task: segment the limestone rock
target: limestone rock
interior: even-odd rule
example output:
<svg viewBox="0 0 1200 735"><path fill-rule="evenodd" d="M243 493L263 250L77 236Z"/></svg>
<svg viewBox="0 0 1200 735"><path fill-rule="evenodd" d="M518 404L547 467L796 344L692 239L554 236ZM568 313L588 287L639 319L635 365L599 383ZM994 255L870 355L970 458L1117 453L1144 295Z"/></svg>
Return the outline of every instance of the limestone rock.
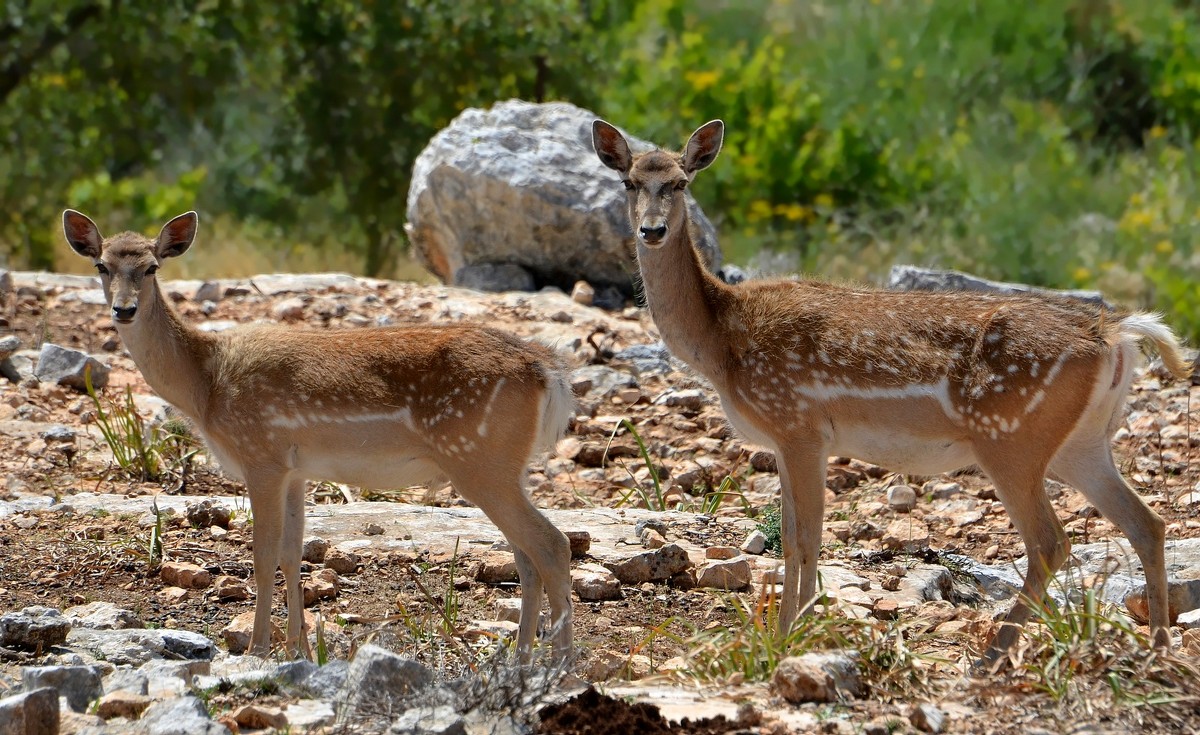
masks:
<svg viewBox="0 0 1200 735"><path fill-rule="evenodd" d="M50 343L45 343L42 347L34 373L39 381L71 387L81 391L86 389L85 372L90 368L92 385L97 389L103 389L108 383L109 367L82 351L66 348Z"/></svg>
<svg viewBox="0 0 1200 735"><path fill-rule="evenodd" d="M435 679L432 672L422 664L372 644L368 644L359 649L348 669L341 696L351 707L369 704L373 706L381 705L391 698L402 698L431 685Z"/></svg>
<svg viewBox="0 0 1200 735"><path fill-rule="evenodd" d="M887 528L883 535L882 542L886 548L907 551L917 551L928 547L930 539L930 533L928 527L921 521L908 517L893 521Z"/></svg>
<svg viewBox="0 0 1200 735"><path fill-rule="evenodd" d="M908 513L915 509L917 501L916 493L914 489L906 485L896 485L888 488L887 499L888 505L894 510L903 513Z"/></svg>
<svg viewBox="0 0 1200 735"><path fill-rule="evenodd" d="M142 713L153 701L149 696L124 690L117 690L100 697L96 707L96 714L103 719L107 720L117 717L133 720L138 718Z"/></svg>
<svg viewBox="0 0 1200 735"><path fill-rule="evenodd" d="M77 712L84 712L92 701L99 698L103 694L102 675L99 667L89 666L34 666L22 668L22 686L28 692L44 687L50 687L56 690L59 696L64 697L71 709Z"/></svg>
<svg viewBox="0 0 1200 735"><path fill-rule="evenodd" d="M991 281L957 271L929 269L908 265L894 265L889 275L888 288L905 291L963 291L990 292L1000 294L1023 294L1034 293L1047 294L1070 298L1093 304L1108 306L1099 292L1076 290L1058 290L1044 289L1017 283Z"/></svg>
<svg viewBox="0 0 1200 735"><path fill-rule="evenodd" d="M572 587L581 601L598 601L617 600L623 597L620 581L610 570L598 564L582 564L571 570Z"/></svg>
<svg viewBox="0 0 1200 735"><path fill-rule="evenodd" d="M698 570L697 579L697 587L727 590L743 590L750 586L751 582L753 569L748 559L740 555L730 559L714 560L707 562Z"/></svg>
<svg viewBox="0 0 1200 735"><path fill-rule="evenodd" d="M52 688L42 688L21 694L0 699L0 735L57 735L60 725L59 694Z"/></svg>
<svg viewBox="0 0 1200 735"><path fill-rule="evenodd" d="M195 696L185 696L179 698L166 700L152 704L144 713L138 724L138 732L147 735L229 735L230 731L225 725L210 719L204 702Z"/></svg>
<svg viewBox="0 0 1200 735"><path fill-rule="evenodd" d="M858 696L861 691L861 682L857 664L851 657L840 653L809 653L799 656L787 657L779 664L772 678L772 686L786 700L794 704L806 702L832 702L847 696Z"/></svg>
<svg viewBox="0 0 1200 735"><path fill-rule="evenodd" d="M939 733L944 730L946 717L945 713L935 705L927 703L923 703L915 706L910 714L909 718L914 727L923 732L934 733Z"/></svg>
<svg viewBox="0 0 1200 735"><path fill-rule="evenodd" d="M8 359L13 354L21 348L21 343L19 338L14 335L8 335L0 339L0 361Z"/></svg>
<svg viewBox="0 0 1200 735"><path fill-rule="evenodd" d="M64 612L64 616L75 627L103 630L135 628L145 627L140 618L133 611L119 607L112 603L99 601L69 608Z"/></svg>
<svg viewBox="0 0 1200 735"><path fill-rule="evenodd" d="M415 163L407 203L408 234L415 258L446 283L465 285L463 279L479 279L477 265L517 266L531 276L534 287L552 285L569 294L575 282L583 278L598 289L612 285L632 295L633 233L628 221L625 192L616 173L602 167L590 143L593 113L565 103L534 104L511 99L486 110L468 108L432 139ZM688 193L693 239L710 269L717 270L721 261L715 230ZM635 150L648 150L650 145L631 139ZM504 278L506 285L519 285L520 279Z"/></svg>
<svg viewBox="0 0 1200 735"><path fill-rule="evenodd" d="M629 585L641 584L645 582L666 580L691 566L691 562L685 550L675 543L669 543L661 548L643 552L626 558L615 560L606 560L602 563L624 584Z"/></svg>
<svg viewBox="0 0 1200 735"><path fill-rule="evenodd" d="M160 569L160 577L165 583L187 589L203 589L209 587L212 583L212 576L210 572L203 568L189 562L164 562Z"/></svg>
<svg viewBox="0 0 1200 735"><path fill-rule="evenodd" d="M72 624L56 609L37 606L24 608L21 612L0 614L0 646L33 651L43 650L65 643Z"/></svg>

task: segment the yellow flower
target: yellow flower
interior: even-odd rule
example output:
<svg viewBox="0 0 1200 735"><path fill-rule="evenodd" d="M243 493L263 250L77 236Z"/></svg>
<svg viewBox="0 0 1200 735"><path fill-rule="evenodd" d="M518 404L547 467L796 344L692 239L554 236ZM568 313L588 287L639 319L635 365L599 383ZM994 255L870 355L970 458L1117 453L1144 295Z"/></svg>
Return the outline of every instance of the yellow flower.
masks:
<svg viewBox="0 0 1200 735"><path fill-rule="evenodd" d="M772 214L772 208L770 202L761 199L755 200L750 203L748 214L748 218L751 222L755 222L770 218Z"/></svg>
<svg viewBox="0 0 1200 735"><path fill-rule="evenodd" d="M903 61L899 56L889 58L888 64L889 68L893 70L897 70L903 68Z"/></svg>
<svg viewBox="0 0 1200 735"><path fill-rule="evenodd" d="M1092 273L1085 267L1082 266L1075 269L1073 273L1073 277L1076 281L1083 282L1088 280Z"/></svg>
<svg viewBox="0 0 1200 735"><path fill-rule="evenodd" d="M1129 206L1133 207L1137 207L1141 206L1145 203L1145 199L1142 193L1138 192L1131 195L1128 202Z"/></svg>
<svg viewBox="0 0 1200 735"><path fill-rule="evenodd" d="M925 75L925 69L924 64L918 64L913 71L913 77L918 80L923 79Z"/></svg>
<svg viewBox="0 0 1200 735"><path fill-rule="evenodd" d="M1155 125L1148 132L1148 137L1152 140L1161 139L1167 135L1167 131L1163 126Z"/></svg>
<svg viewBox="0 0 1200 735"><path fill-rule="evenodd" d="M834 200L832 196L826 193L820 193L814 199L814 206L822 208L832 208L834 205Z"/></svg>
<svg viewBox="0 0 1200 735"><path fill-rule="evenodd" d="M715 85L719 78L718 72L713 71L689 71L684 75L688 82L698 91L703 91Z"/></svg>
<svg viewBox="0 0 1200 735"><path fill-rule="evenodd" d="M775 209L775 213L785 218L789 221L795 221L808 220L811 216L811 211L808 207L795 203L778 205Z"/></svg>
<svg viewBox="0 0 1200 735"><path fill-rule="evenodd" d="M1155 246L1156 252L1163 255L1169 255L1175 250L1172 242L1164 239L1159 241Z"/></svg>

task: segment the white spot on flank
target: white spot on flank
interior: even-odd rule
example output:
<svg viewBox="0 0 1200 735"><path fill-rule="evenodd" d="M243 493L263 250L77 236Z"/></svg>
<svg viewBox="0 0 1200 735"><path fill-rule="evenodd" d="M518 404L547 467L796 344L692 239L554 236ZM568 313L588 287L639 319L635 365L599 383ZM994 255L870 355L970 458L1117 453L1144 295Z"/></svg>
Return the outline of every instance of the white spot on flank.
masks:
<svg viewBox="0 0 1200 735"><path fill-rule="evenodd" d="M483 437L487 435L487 424L499 393L507 380L504 378L500 378L493 388L492 393L488 400L483 412L483 417L477 429L479 436Z"/></svg>
<svg viewBox="0 0 1200 735"><path fill-rule="evenodd" d="M268 417L266 424L286 429L296 429L305 427L311 424L365 423L384 422L388 423L401 422L410 430L415 430L410 409L406 407L391 411L336 415L324 414L314 414L286 416L278 414Z"/></svg>
<svg viewBox="0 0 1200 735"><path fill-rule="evenodd" d="M1026 414L1032 413L1045 397L1045 390L1039 389L1033 396L1026 406L1025 411Z"/></svg>

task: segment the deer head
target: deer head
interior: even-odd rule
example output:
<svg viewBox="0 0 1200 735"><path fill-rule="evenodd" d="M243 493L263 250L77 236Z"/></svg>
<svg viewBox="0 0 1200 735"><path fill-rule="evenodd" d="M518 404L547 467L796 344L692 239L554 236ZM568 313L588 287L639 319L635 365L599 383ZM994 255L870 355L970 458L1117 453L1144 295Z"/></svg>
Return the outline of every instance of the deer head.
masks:
<svg viewBox="0 0 1200 735"><path fill-rule="evenodd" d="M723 137L723 121L714 120L698 128L689 139L681 155L658 150L634 157L627 141L617 128L601 120L593 122L593 145L602 163L618 172L628 193L629 213L639 244L649 249L658 249L666 243L669 233L683 230L687 204L682 193L698 171L708 167L716 158L721 148Z"/></svg>
<svg viewBox="0 0 1200 735"><path fill-rule="evenodd" d="M102 237L96 224L89 217L68 208L63 214L64 233L72 249L81 255L92 259L100 277L103 290L114 320L119 324L133 323L140 302L144 303L154 297L154 278L162 259L181 255L189 248L196 235L198 218L196 212L188 212L172 219L163 227L156 239L152 240L136 233L125 232L108 239Z"/></svg>

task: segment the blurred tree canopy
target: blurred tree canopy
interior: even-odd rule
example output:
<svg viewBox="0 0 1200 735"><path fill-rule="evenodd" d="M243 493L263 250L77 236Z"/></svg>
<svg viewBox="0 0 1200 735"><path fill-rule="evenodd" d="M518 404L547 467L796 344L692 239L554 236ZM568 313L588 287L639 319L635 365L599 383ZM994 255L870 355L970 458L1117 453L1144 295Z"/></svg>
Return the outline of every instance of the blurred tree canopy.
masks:
<svg viewBox="0 0 1200 735"><path fill-rule="evenodd" d="M5 0L0 12L0 257L35 268L53 266L59 210L66 205L88 208L105 224L152 223L189 206L232 220L254 247L293 240L354 251L367 274L387 272L403 245L404 208L413 160L432 136L463 109L513 97L568 100L660 144L679 145L696 125L720 116L728 126L722 160L695 190L734 261L766 251L784 252L793 268L843 277L878 278L893 261L922 262L1053 286L1096 287L1133 305L1162 309L1187 332L1200 338L1200 172L1193 142L1200 129L1200 6L1190 0L1045 0L1031 4L967 0L448 0L301 0L275 4L240 0Z"/></svg>

